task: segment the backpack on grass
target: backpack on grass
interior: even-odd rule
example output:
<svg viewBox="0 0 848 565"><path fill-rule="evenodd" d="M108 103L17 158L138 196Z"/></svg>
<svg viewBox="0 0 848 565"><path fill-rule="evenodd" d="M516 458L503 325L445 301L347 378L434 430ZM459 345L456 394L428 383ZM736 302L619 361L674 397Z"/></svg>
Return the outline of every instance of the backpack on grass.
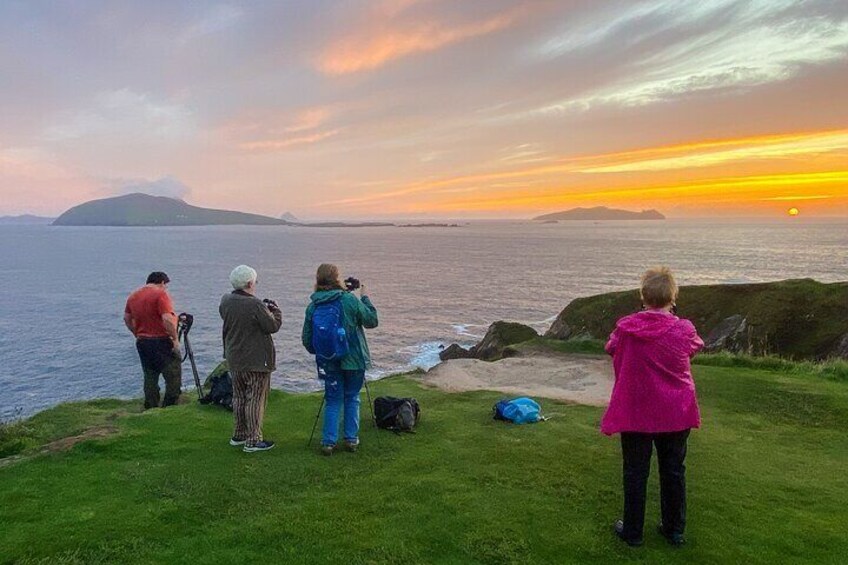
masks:
<svg viewBox="0 0 848 565"><path fill-rule="evenodd" d="M541 408L537 402L532 399L525 397L521 397L510 400L505 399L498 402L492 407L494 420L501 420L517 424L534 423L545 419L541 414Z"/></svg>
<svg viewBox="0 0 848 565"><path fill-rule="evenodd" d="M232 378L227 370L211 375L206 384L210 392L204 396L200 401L201 404L215 404L221 406L229 411L233 411L233 391Z"/></svg>
<svg viewBox="0 0 848 565"><path fill-rule="evenodd" d="M377 427L397 432L397 433L404 432L414 433L414 429L420 417L420 408L418 402L413 398L378 397L374 401L374 413Z"/></svg>
<svg viewBox="0 0 848 565"><path fill-rule="evenodd" d="M332 363L337 363L344 357L348 355L350 348L347 334L344 325L344 315L341 297L334 300L316 305L313 312L312 325L312 344L315 354L318 367L324 367Z"/></svg>

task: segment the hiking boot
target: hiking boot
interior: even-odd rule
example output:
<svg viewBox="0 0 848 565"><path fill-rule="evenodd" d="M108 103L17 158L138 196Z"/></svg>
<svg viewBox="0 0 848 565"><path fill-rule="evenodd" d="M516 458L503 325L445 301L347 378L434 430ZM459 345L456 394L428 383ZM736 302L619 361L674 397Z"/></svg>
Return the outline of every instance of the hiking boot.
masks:
<svg viewBox="0 0 848 565"><path fill-rule="evenodd" d="M261 451L265 451L269 450L273 448L275 444L273 441L263 440L252 444L245 444L242 451L249 453Z"/></svg>
<svg viewBox="0 0 848 565"><path fill-rule="evenodd" d="M675 547L679 547L685 544L685 539L682 533L670 533L666 531L664 527L662 522L660 522L657 527L658 533L666 539L669 544Z"/></svg>
<svg viewBox="0 0 848 565"><path fill-rule="evenodd" d="M643 539L628 539L624 537L624 525L623 520L617 520L614 524L614 531L617 537L623 541L629 546L633 547L637 547L643 545Z"/></svg>
<svg viewBox="0 0 848 565"><path fill-rule="evenodd" d="M238 439L234 437L232 437L229 441L229 445L232 446L243 446L246 442L246 440L242 439Z"/></svg>
<svg viewBox="0 0 848 565"><path fill-rule="evenodd" d="M321 454L325 456L328 456L332 455L335 450L336 445L332 444L334 445L322 445L321 448Z"/></svg>
<svg viewBox="0 0 848 565"><path fill-rule="evenodd" d="M354 453L358 450L359 445L359 441L358 440L354 441L347 441L347 439L344 443L344 449L349 452Z"/></svg>

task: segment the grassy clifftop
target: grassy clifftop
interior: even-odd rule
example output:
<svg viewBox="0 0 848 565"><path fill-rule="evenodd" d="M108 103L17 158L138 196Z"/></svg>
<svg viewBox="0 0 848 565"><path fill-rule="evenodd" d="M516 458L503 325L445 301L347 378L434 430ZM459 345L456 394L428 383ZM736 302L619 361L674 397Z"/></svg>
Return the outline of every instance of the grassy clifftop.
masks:
<svg viewBox="0 0 848 565"><path fill-rule="evenodd" d="M772 354L797 359L819 359L836 355L842 341L848 334L848 282L824 284L808 279L756 284L681 286L678 304L680 316L692 320L702 337L707 338L715 331L716 348L754 354ZM562 339L583 335L597 339L606 339L618 318L639 310L641 305L638 290L632 290L575 299L561 312L545 337Z"/></svg>
<svg viewBox="0 0 848 565"><path fill-rule="evenodd" d="M364 405L362 447L357 454L342 453L326 458L305 447L320 397L272 392L266 418L265 433L280 444L268 453L247 455L227 444L233 420L227 411L194 403L139 414L123 402L109 401L56 408L29 422L34 438L53 439L64 425L78 435L85 421L97 429L108 423L109 433L0 466L0 563L406 563L710 563L838 563L848 552L844 521L848 483L848 386L806 374L792 375L747 369L697 366L695 370L705 427L692 435L688 460L689 506L688 545L680 550L670 549L653 529L659 515L656 471L650 481L645 548L629 549L614 538L609 527L621 508L620 450L617 438L602 437L597 428L603 409L541 401L550 421L518 427L491 420L490 407L501 395L492 392L449 394L423 388L406 377L372 383L372 394L417 397L424 413L417 434L398 436L370 428ZM39 450L32 444L25 455Z"/></svg>

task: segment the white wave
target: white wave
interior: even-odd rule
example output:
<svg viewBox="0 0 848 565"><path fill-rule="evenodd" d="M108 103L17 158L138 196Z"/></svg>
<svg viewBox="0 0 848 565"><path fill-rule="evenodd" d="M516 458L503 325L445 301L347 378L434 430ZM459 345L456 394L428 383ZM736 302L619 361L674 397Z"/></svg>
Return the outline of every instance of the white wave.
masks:
<svg viewBox="0 0 848 565"><path fill-rule="evenodd" d="M470 331L470 328L488 328L488 325L474 324L453 324L452 327L456 334L464 337L468 337L476 339L481 339L485 335L485 331L482 333L477 333Z"/></svg>
<svg viewBox="0 0 848 565"><path fill-rule="evenodd" d="M443 342L435 341L428 341L412 346L403 348L397 352L409 359L407 367L428 370L436 365L440 362L439 353L444 349L445 345Z"/></svg>

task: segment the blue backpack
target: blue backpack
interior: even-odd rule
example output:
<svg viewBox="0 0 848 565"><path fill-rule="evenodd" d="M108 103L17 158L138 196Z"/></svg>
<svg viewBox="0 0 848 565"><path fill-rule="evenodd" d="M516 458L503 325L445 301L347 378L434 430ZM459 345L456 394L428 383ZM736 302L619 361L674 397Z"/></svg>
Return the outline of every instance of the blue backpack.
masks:
<svg viewBox="0 0 848 565"><path fill-rule="evenodd" d="M312 327L312 343L319 368L324 368L331 364L336 365L349 353L350 349L348 338L344 325L344 315L341 297L329 302L317 304L313 312Z"/></svg>
<svg viewBox="0 0 848 565"><path fill-rule="evenodd" d="M510 400L505 399L500 401L493 406L493 419L507 421L517 424L534 423L545 419L541 414L541 408L537 402L527 397L521 397Z"/></svg>

